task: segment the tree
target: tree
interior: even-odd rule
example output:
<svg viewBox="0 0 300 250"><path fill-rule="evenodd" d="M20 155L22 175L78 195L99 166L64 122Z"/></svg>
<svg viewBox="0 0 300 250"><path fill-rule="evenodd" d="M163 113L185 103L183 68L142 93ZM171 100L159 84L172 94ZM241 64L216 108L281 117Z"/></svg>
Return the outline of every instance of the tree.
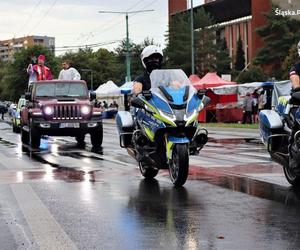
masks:
<svg viewBox="0 0 300 250"><path fill-rule="evenodd" d="M289 77L289 73L292 66L293 65L298 61L299 61L299 57L296 43L295 45L294 45L290 48L289 53L285 59L282 65L283 79L288 79Z"/></svg>
<svg viewBox="0 0 300 250"><path fill-rule="evenodd" d="M3 90L5 97L14 100L18 100L21 94L24 94L27 88L28 84L28 75L26 71L28 65L33 57L38 57L38 55L43 54L46 56L46 66L50 67L54 75L57 75L58 71L58 62L53 53L46 48L41 46L34 46L27 49L23 49L18 52L14 54L14 60L12 63L8 63L6 66L5 74L1 81L1 87Z"/></svg>
<svg viewBox="0 0 300 250"><path fill-rule="evenodd" d="M130 45L131 65L131 73L132 79L135 79L136 77L144 72L144 69L141 62L140 55L143 49L149 45L155 44L155 45L159 46L159 45L155 43L153 39L147 38L145 38L143 42L139 44L134 43L130 41ZM123 40L120 45L116 48L117 58L117 63L118 61L120 71L119 72L121 77L120 81L124 81L126 74L126 40Z"/></svg>
<svg viewBox="0 0 300 250"><path fill-rule="evenodd" d="M226 39L224 38L218 42L218 46L216 57L216 61L217 71L219 75L224 74L229 74L231 71L230 62L231 64L231 59L229 55L229 51L227 47Z"/></svg>
<svg viewBox="0 0 300 250"><path fill-rule="evenodd" d="M191 34L190 30L189 19L186 15L178 14L173 17L170 21L169 30L166 36L167 44L166 48L164 52L166 65L169 68L179 68L183 70L187 75L191 74Z"/></svg>
<svg viewBox="0 0 300 250"><path fill-rule="evenodd" d="M265 15L267 19L267 24L255 30L261 36L264 41L264 47L259 50L255 58L254 63L257 65L267 65L271 66L271 74L277 78L281 80L283 73L280 66L288 54L291 47L299 41L300 35L300 22L287 16L276 15L275 9L276 11L277 6L273 5L271 10Z"/></svg>
<svg viewBox="0 0 300 250"><path fill-rule="evenodd" d="M259 82L262 82L267 80L267 76L264 73L261 68L257 67L253 67L247 70L242 72L238 77L236 81L239 83Z"/></svg>
<svg viewBox="0 0 300 250"><path fill-rule="evenodd" d="M217 49L216 38L216 32L217 28L214 20L209 13L206 13L204 9L200 8L195 15L195 27L199 30L195 32L196 58L196 71L199 75L203 75L209 71L214 70L215 72L216 66L216 53Z"/></svg>
<svg viewBox="0 0 300 250"><path fill-rule="evenodd" d="M239 37L237 44L236 60L235 63L235 70L240 71L242 71L245 67L245 54L243 49L242 42L241 38Z"/></svg>

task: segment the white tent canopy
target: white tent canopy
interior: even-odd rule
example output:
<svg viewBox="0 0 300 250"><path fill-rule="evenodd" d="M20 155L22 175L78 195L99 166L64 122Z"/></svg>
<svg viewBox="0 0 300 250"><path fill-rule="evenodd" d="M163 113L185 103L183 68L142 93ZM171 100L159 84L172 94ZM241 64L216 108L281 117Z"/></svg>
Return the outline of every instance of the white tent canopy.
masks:
<svg viewBox="0 0 300 250"><path fill-rule="evenodd" d="M109 81L101 85L95 90L97 97L98 98L102 98L109 97L118 96L120 91L119 92L119 88L113 81Z"/></svg>

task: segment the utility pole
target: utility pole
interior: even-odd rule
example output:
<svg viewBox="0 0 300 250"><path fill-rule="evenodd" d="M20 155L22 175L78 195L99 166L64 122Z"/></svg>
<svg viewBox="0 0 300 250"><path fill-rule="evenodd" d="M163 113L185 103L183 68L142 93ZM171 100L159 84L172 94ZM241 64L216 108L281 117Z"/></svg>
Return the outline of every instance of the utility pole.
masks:
<svg viewBox="0 0 300 250"><path fill-rule="evenodd" d="M191 72L194 76L195 72L195 65L194 48L194 30L193 13L193 0L191 0L191 19L190 17L191 21Z"/></svg>
<svg viewBox="0 0 300 250"><path fill-rule="evenodd" d="M127 82L131 81L130 64L131 66L130 59L129 42L129 34L128 15L131 14L146 12L155 11L153 10L140 10L136 11L127 11L123 12L115 11L99 11L99 13L104 14L125 14L126 20L126 80L125 78L126 82Z"/></svg>

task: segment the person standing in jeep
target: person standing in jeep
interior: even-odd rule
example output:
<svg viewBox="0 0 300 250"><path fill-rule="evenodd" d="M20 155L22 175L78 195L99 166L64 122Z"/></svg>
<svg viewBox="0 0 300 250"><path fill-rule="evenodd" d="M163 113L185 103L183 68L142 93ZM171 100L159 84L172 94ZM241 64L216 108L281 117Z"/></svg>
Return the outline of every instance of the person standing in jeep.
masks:
<svg viewBox="0 0 300 250"><path fill-rule="evenodd" d="M34 80L38 81L45 80L52 80L53 78L53 76L51 70L46 66L45 65L45 61L46 59L44 55L39 55L38 58L38 63L34 65L33 64L29 64L29 65L27 68L27 73L30 75L29 80L29 84L31 84Z"/></svg>
<svg viewBox="0 0 300 250"><path fill-rule="evenodd" d="M80 74L74 67L70 67L71 65L70 61L68 60L64 60L62 64L63 68L60 72L58 78L58 79L65 80L79 80L81 79L81 75Z"/></svg>

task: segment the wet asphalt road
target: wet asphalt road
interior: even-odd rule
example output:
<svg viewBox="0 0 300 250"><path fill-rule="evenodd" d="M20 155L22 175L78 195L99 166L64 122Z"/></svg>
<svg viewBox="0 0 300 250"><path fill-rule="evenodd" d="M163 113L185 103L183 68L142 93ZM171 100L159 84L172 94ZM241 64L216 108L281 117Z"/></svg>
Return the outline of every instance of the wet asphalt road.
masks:
<svg viewBox="0 0 300 250"><path fill-rule="evenodd" d="M19 135L13 134L10 125L0 123L0 249L300 249L300 191L291 189L283 176L281 166L271 162L264 148L257 139L257 131L208 129L210 133L210 141L199 156L191 157L189 179L183 188L175 189L169 180L167 171L161 171L154 181L144 181L140 174L136 162L127 155L126 150L119 148L116 127L112 124L104 124L105 134L103 148L98 152L92 152L89 141L84 149L78 149L73 138L47 138L42 141L42 149L38 151L22 150Z"/></svg>

